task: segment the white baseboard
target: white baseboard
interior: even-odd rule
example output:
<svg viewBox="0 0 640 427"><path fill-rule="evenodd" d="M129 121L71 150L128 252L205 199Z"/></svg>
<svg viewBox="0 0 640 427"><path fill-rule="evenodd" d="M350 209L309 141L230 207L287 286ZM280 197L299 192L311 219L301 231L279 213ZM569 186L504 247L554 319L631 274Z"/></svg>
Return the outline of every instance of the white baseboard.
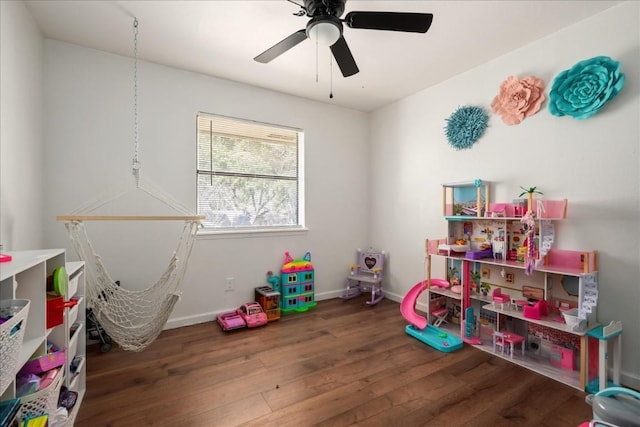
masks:
<svg viewBox="0 0 640 427"><path fill-rule="evenodd" d="M627 372L621 371L621 385L625 387L633 389L639 392L640 392L640 377L631 373Z"/></svg>
<svg viewBox="0 0 640 427"><path fill-rule="evenodd" d="M338 291L333 291L318 293L315 294L315 300L318 301L326 300L330 299L339 298L344 292L344 290L336 290Z"/></svg>
<svg viewBox="0 0 640 427"><path fill-rule="evenodd" d="M227 309L190 316L186 316L170 319L169 319L162 330L167 330L182 327L189 326L216 320L218 314L235 310L237 307ZM315 293L315 300L320 301L338 298L344 293L344 290L338 290L329 292ZM386 297L391 300L396 302L400 302L403 296L399 296L395 294L385 294Z"/></svg>
<svg viewBox="0 0 640 427"><path fill-rule="evenodd" d="M218 314L226 312L236 310L234 309L230 309L221 311L205 313L191 316L186 316L178 318L168 320L163 329L164 330L172 329L181 327L190 326L202 323L215 321Z"/></svg>
<svg viewBox="0 0 640 427"><path fill-rule="evenodd" d="M196 315L179 317L168 320L163 329L166 330L209 322L215 321L218 314L233 311L238 307L233 307L228 309L205 313ZM344 292L340 290L338 291L334 291L317 294L315 296L315 300L319 301L337 298Z"/></svg>

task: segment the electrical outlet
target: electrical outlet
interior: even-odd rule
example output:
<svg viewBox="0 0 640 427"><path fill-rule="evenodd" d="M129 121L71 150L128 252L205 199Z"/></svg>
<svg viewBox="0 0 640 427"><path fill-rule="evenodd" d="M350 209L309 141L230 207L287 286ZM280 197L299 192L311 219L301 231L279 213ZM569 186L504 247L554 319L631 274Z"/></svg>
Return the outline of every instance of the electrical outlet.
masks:
<svg viewBox="0 0 640 427"><path fill-rule="evenodd" d="M233 277L229 277L225 279L225 292L229 292L234 290L234 279Z"/></svg>

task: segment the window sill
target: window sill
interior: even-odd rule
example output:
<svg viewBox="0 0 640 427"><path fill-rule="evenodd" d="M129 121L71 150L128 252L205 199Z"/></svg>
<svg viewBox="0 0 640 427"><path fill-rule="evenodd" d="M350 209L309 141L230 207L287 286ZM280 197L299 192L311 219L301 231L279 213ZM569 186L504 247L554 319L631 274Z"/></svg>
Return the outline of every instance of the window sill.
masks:
<svg viewBox="0 0 640 427"><path fill-rule="evenodd" d="M308 232L310 230L306 227L290 228L276 228L262 229L236 229L214 230L210 230L204 229L197 232L196 240L216 239L239 238L269 237L274 236L293 236Z"/></svg>

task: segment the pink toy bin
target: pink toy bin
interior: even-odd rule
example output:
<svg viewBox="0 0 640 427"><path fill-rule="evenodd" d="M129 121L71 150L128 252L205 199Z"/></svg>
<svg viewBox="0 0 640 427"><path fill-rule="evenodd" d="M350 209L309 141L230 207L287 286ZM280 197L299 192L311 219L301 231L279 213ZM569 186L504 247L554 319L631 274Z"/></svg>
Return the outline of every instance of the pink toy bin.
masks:
<svg viewBox="0 0 640 427"><path fill-rule="evenodd" d="M20 371L21 375L33 374L38 375L60 366L64 365L66 358L65 350L63 349L38 357L27 362Z"/></svg>

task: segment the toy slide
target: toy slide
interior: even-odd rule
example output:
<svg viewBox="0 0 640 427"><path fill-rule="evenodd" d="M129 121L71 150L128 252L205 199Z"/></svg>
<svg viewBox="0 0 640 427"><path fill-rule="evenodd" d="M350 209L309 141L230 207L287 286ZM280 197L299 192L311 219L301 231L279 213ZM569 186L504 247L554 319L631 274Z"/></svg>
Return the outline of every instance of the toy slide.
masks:
<svg viewBox="0 0 640 427"><path fill-rule="evenodd" d="M417 314L415 310L415 305L419 295L426 289L426 282L422 281L413 286L405 296L401 302L400 309L402 316L412 325L421 330L425 328L428 322L426 318Z"/></svg>
<svg viewBox="0 0 640 427"><path fill-rule="evenodd" d="M415 310L416 302L419 296L426 288L426 282L422 281L414 285L405 296L401 303L400 310L402 315L410 324L405 327L406 333L442 352L451 352L460 349L463 345L463 341L459 338L448 333L434 326L429 324L426 318L417 314Z"/></svg>

